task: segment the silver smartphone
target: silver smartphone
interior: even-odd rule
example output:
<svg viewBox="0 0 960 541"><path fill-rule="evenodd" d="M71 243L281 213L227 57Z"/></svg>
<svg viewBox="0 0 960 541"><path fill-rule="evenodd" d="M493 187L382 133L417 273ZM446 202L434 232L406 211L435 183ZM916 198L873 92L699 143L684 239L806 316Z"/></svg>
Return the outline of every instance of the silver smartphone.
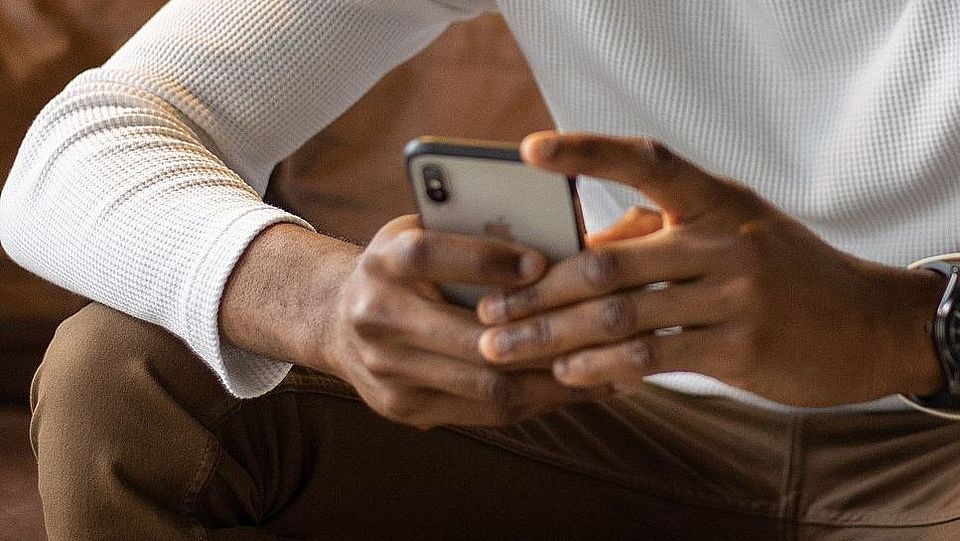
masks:
<svg viewBox="0 0 960 541"><path fill-rule="evenodd" d="M408 176L424 228L464 234L497 237L538 248L552 263L573 255L582 250L583 226L574 178L530 167L523 163L516 145L493 142L431 137L422 137L409 142L405 151ZM441 288L449 300L464 306L474 306L488 289L474 285L446 284Z"/></svg>

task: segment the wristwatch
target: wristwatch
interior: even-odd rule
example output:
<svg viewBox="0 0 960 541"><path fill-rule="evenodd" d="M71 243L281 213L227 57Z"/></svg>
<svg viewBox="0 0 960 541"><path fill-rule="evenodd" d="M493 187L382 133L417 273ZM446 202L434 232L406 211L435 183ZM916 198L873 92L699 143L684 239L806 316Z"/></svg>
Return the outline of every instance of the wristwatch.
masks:
<svg viewBox="0 0 960 541"><path fill-rule="evenodd" d="M933 321L929 325L933 343L944 374L945 386L937 393L928 397L911 396L912 400L924 407L947 409L960 409L960 265L941 260L932 260L924 263L916 267L936 272L947 278L947 284Z"/></svg>

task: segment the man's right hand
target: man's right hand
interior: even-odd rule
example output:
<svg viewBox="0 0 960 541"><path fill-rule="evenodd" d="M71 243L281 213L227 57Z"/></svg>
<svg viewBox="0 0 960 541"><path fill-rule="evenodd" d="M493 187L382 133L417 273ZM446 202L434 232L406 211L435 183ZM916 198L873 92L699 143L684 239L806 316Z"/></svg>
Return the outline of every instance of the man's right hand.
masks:
<svg viewBox="0 0 960 541"><path fill-rule="evenodd" d="M396 218L381 229L364 252L351 257L351 264L334 255L333 239L325 238L312 253L325 252L327 264L300 264L309 271L293 274L273 265L278 282L286 278L285 288L263 288L265 268L255 274L257 263L292 251L266 240L260 248L255 240L232 277L224 296L220 324L225 335L240 346L333 374L349 382L371 408L389 419L423 428L439 425L505 425L546 412L568 403L591 398L596 393L562 387L550 374L550 360L515 372L493 366L480 355L478 343L484 328L473 311L453 305L442 299L438 284L454 282L513 288L533 283L545 272L547 263L542 255L530 248L504 241L421 229L415 215ZM259 332L236 317L245 307L273 332ZM240 295L245 275L261 284L256 294ZM315 234L285 226L288 234L279 245L296 235L318 238ZM281 326L266 320L271 312L287 322ZM261 295L263 302L279 304L273 311L256 301ZM273 343L268 352L258 344ZM309 246L301 246L298 252L311 251Z"/></svg>
<svg viewBox="0 0 960 541"><path fill-rule="evenodd" d="M530 248L496 239L481 238L420 229L416 216L405 216L392 221L378 232L342 288L337 308L341 339L337 343L338 375L349 381L371 407L388 418L422 427L444 424L473 425L502 425L530 417L586 396L565 390L550 374L548 363L542 368L509 373L495 369L480 355L478 341L484 329L473 311L450 304L442 299L437 285L450 282L487 285L508 288L532 283L541 276L548 266L543 256Z"/></svg>

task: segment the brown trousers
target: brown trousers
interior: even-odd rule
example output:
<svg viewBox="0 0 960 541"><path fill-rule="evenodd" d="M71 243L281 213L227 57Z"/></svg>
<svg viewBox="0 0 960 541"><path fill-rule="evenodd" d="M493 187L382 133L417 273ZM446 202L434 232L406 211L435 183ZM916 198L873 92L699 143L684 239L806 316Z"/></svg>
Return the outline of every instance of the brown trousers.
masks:
<svg viewBox="0 0 960 541"><path fill-rule="evenodd" d="M51 539L650 539L766 540L787 539L960 539L960 425L915 412L799 415L779 415L716 398L694 398L651 387L636 397L619 397L571 407L508 428L415 430L386 421L368 410L344 384L325 375L295 370L277 389L261 398L242 402L226 394L214 377L182 343L160 329L99 305L90 305L61 326L34 381L32 438L37 455L46 526Z"/></svg>

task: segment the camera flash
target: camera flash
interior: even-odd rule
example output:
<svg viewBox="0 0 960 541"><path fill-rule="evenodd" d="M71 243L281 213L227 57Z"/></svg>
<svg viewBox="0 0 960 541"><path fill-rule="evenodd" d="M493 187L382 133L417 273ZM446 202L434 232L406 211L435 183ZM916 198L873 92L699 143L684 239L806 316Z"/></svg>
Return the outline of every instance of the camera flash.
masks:
<svg viewBox="0 0 960 541"><path fill-rule="evenodd" d="M440 180L436 179L430 179L427 183L428 188L432 190L437 190L442 188L442 184Z"/></svg>

